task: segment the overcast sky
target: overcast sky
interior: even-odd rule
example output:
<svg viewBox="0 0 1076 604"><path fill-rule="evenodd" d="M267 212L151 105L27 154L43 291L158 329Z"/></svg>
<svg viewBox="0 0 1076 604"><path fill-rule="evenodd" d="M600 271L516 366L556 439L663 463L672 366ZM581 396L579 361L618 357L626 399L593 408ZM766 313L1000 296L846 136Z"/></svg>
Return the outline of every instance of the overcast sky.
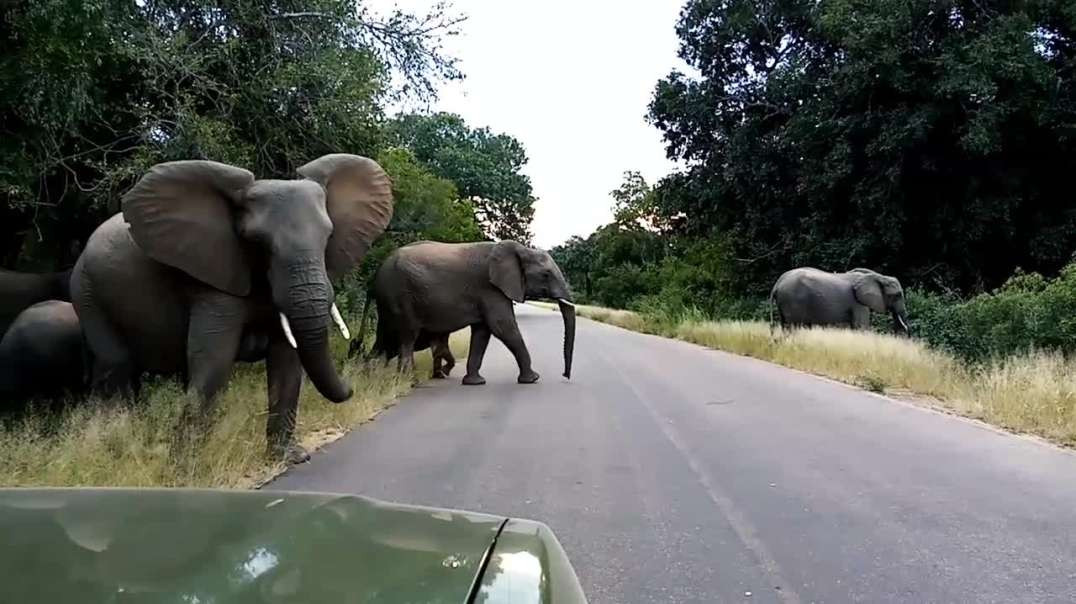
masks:
<svg viewBox="0 0 1076 604"><path fill-rule="evenodd" d="M549 248L574 235L587 235L596 227L611 220L611 191L620 184L624 170L639 170L651 182L673 170L674 164L666 160L660 133L643 119L655 82L674 68L686 69L676 57L677 41L674 29L681 2L677 0L453 0L455 11L468 16L460 36L447 40L446 49L460 60L466 80L446 85L433 109L461 114L471 126L488 126L522 140L530 160L524 171L530 176L538 202L533 227L536 245ZM395 5L410 12L426 13L430 0L372 0L371 5L378 10L390 9Z"/></svg>

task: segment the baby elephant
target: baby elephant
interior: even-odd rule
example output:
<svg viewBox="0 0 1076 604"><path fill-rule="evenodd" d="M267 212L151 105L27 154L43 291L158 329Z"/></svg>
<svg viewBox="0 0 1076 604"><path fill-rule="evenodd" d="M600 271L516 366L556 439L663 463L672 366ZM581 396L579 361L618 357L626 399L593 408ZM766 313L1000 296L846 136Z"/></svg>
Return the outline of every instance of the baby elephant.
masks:
<svg viewBox="0 0 1076 604"><path fill-rule="evenodd" d="M871 312L890 313L893 318L895 331L908 334L907 315L904 295L900 282L895 278L868 269L856 268L844 273L831 273L807 267L787 271L778 279L771 292L771 323L774 307L782 326L842 326L865 330L869 325Z"/></svg>
<svg viewBox="0 0 1076 604"><path fill-rule="evenodd" d="M86 384L84 350L79 320L71 303L51 300L32 305L17 316L0 342L0 397L6 400L18 400L37 397L51 397L82 390Z"/></svg>
<svg viewBox="0 0 1076 604"><path fill-rule="evenodd" d="M566 279L548 253L511 241L452 244L425 241L407 245L390 254L378 270L374 280L373 294L378 307L378 349L388 357L399 356L401 369L413 368L413 352L427 345L433 346L435 373L441 359L448 361L448 371L454 362L448 349L448 334L468 326L472 329L465 384L476 385L486 383L479 371L491 335L502 341L515 357L519 370L518 383L534 383L540 378L531 366L531 360L516 321L512 302L541 298L559 301L565 329L564 344L565 377L570 377L575 331L575 313Z"/></svg>
<svg viewBox="0 0 1076 604"><path fill-rule="evenodd" d="M449 344L450 334L431 334L423 331L416 340L413 351L418 352L430 348L433 363L431 378L436 379L443 379L448 377L457 362L451 351ZM400 348L399 339L393 326L389 324L379 312L376 338L372 348L366 358L381 357L386 363L392 359L398 357ZM349 356L353 357L361 354L365 335L366 319L371 297L368 297L363 312L363 321L358 338L352 341L349 347Z"/></svg>

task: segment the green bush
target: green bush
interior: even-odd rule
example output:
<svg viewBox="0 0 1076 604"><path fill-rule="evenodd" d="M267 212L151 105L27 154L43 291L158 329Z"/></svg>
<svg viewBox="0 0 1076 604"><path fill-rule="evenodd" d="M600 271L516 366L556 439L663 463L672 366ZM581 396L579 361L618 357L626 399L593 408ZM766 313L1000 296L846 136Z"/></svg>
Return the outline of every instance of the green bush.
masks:
<svg viewBox="0 0 1076 604"><path fill-rule="evenodd" d="M909 312L913 333L937 347L949 350L969 361L980 361L1036 349L1059 350L1067 354L1076 351L1076 262L1066 267L1057 278L1050 280L1036 273L1017 273L998 289L961 302L949 296L911 292L908 298Z"/></svg>

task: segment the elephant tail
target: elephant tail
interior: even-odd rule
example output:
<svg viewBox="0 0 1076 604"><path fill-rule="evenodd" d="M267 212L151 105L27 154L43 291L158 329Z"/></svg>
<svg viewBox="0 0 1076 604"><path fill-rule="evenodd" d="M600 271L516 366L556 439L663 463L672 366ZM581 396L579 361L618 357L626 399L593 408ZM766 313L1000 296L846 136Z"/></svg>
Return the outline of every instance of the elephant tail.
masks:
<svg viewBox="0 0 1076 604"><path fill-rule="evenodd" d="M364 349L364 344L365 334L368 322L369 311L373 294L373 290L367 290L363 308L358 335L349 348L349 357L356 357L363 353Z"/></svg>
<svg viewBox="0 0 1076 604"><path fill-rule="evenodd" d="M769 299L769 318L771 338L774 338L776 333L775 309L776 303L775 297L776 291L776 286L771 292Z"/></svg>

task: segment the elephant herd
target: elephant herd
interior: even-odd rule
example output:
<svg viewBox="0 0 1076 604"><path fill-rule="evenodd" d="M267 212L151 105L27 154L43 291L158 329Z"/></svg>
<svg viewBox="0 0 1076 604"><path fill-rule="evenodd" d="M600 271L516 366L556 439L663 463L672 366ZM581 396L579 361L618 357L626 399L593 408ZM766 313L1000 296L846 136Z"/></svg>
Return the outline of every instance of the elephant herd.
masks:
<svg viewBox="0 0 1076 604"><path fill-rule="evenodd" d="M267 441L269 454L295 463L308 457L295 440L294 428L303 373L325 399L341 403L352 396L352 387L336 370L330 351L330 327L334 322L346 339L350 332L334 301L333 281L353 271L393 216L392 181L375 161L355 155L330 153L299 168L295 180L258 180L247 170L211 161L177 161L154 165L122 198L122 210L95 229L71 271L35 275L1 270L0 274L0 401L88 390L137 398L141 375L150 374L180 375L197 404L186 418L193 423L207 418L219 391L226 385L235 362L265 361L268 389ZM538 381L516 322L513 303L539 297L558 301L565 322L565 376L570 376L576 318L567 282L548 253L510 241L459 244L420 242L398 249L380 266L371 293L379 312L373 353L410 370L414 352L432 346L438 376L448 375L455 363L448 348L448 334L470 326L471 344L464 384L483 384L479 370L491 334L503 342L517 359L520 384Z"/></svg>
<svg viewBox="0 0 1076 604"><path fill-rule="evenodd" d="M0 271L0 401L90 391L136 398L143 374L179 375L196 402L183 418L188 424L205 420L236 362L264 361L268 387L267 448L270 454L293 463L308 458L293 436L303 374L324 398L339 403L352 397L352 385L337 372L329 347L332 324L350 339L349 329L334 301L333 282L353 271L393 216L392 182L377 162L357 155L329 154L300 167L294 180L258 180L247 170L211 161L177 161L154 165L122 198L122 210L95 229L71 271L43 274ZM463 385L485 384L480 368L491 336L498 338L516 358L519 384L539 380L515 318L514 304L530 299L556 300L564 322L564 377L570 377L575 338L575 309L567 280L548 253L511 241L454 244L424 241L397 248L379 267L368 296L358 340L351 343L350 355L360 354L371 300L377 307L376 337L370 354L410 371L415 352L430 347L434 361L433 377L446 377L456 363L447 342L451 332L470 327L470 345ZM862 268L838 274L803 267L783 273L771 292L771 303L782 326L840 325L865 329L872 311L892 314L896 329L908 333L903 292L897 279Z"/></svg>

